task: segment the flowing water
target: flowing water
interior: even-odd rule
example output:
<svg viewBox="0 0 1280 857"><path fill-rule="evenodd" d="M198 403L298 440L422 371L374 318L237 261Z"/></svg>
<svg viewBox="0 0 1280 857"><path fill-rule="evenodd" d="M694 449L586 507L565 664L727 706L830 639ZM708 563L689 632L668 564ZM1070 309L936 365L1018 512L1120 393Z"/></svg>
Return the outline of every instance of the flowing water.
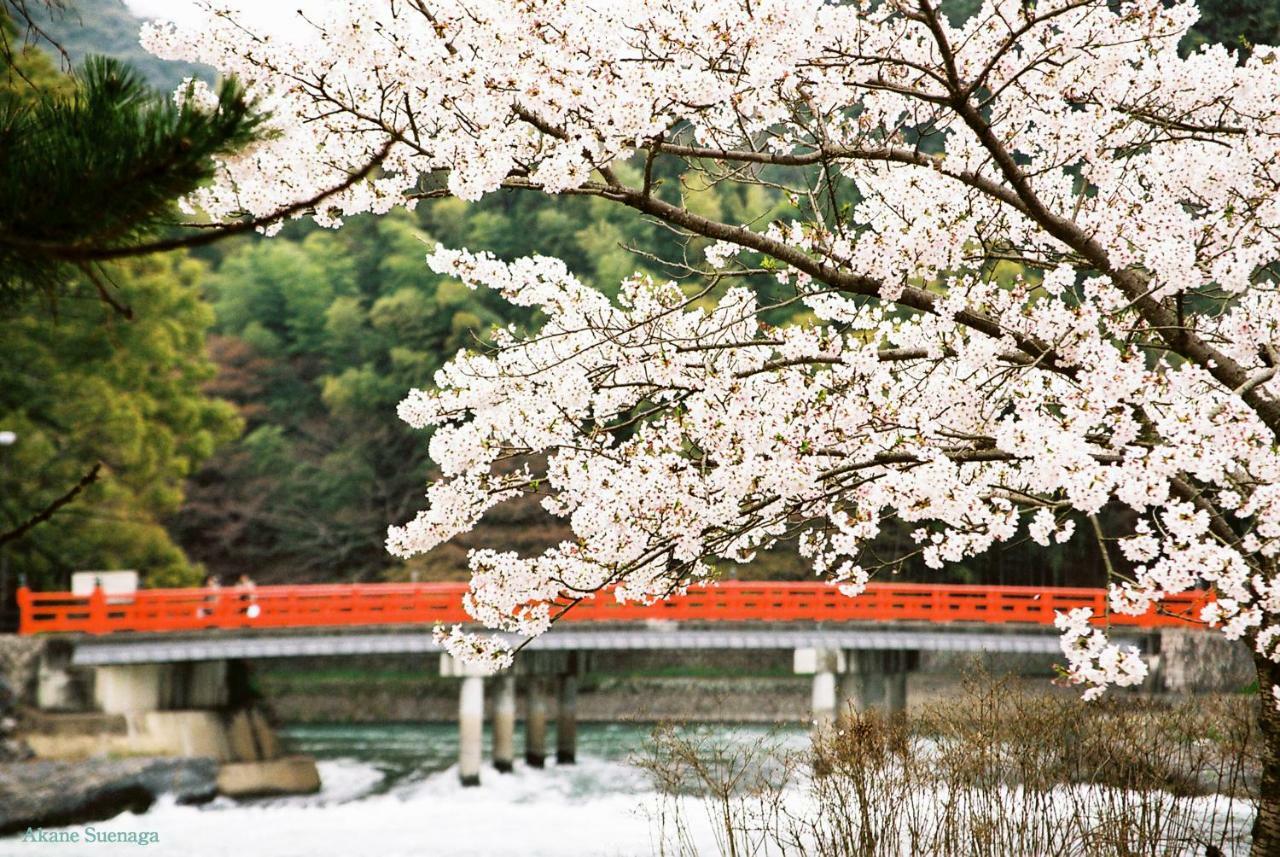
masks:
<svg viewBox="0 0 1280 857"><path fill-rule="evenodd" d="M514 773L504 775L486 767L480 788L462 788L457 779L457 728L449 724L371 724L292 727L283 733L291 749L317 758L324 787L317 795L236 802L223 797L202 806L182 806L164 799L143 814L127 813L105 822L76 826L81 843L25 843L20 836L0 840L0 857L159 855L178 857L569 857L640 857L653 854L721 855L723 828L712 804L691 797L677 826L662 812L672 804L658 793L649 774L636 763L652 751L651 729L639 725L581 724L576 765L533 770L518 759ZM807 731L796 727L780 729L702 724L680 728L681 735L699 748L698 759L712 758L719 748L735 759L755 759L753 771L771 781L784 780L774 766L779 750L800 750L808 745ZM1229 856L1247 852L1248 809L1208 797L1193 799L1190 806L1220 829L1225 822L1238 834L1222 845ZM153 844L101 841L101 833L130 833L159 836ZM788 800L803 815L813 811L804 788L787 788ZM1167 853L1198 856L1205 853L1198 836ZM929 808L945 794L926 791L916 796ZM1016 810L1019 793L1011 790L1007 796ZM86 843L92 829L100 839ZM823 854L821 846L806 853Z"/></svg>
<svg viewBox="0 0 1280 857"><path fill-rule="evenodd" d="M480 788L462 788L458 781L456 727L448 724L371 724L292 727L284 732L293 750L317 757L324 788L313 796L237 802L222 798L202 806L181 806L163 799L144 814L126 814L91 825L97 831L155 831L160 841L143 847L135 843L34 844L17 838L0 839L0 857L29 857L33 855L171 855L181 857L511 857L639 857L657 852L651 813L658 801L647 774L628 761L644 751L651 730L638 725L580 724L577 765L529 769L518 759L514 773L504 775L486 768ZM804 731L707 725L688 728L712 738L756 745L767 739L794 745L805 741ZM701 853L715 854L714 830L709 822L691 830ZM90 824L72 828L84 834Z"/></svg>

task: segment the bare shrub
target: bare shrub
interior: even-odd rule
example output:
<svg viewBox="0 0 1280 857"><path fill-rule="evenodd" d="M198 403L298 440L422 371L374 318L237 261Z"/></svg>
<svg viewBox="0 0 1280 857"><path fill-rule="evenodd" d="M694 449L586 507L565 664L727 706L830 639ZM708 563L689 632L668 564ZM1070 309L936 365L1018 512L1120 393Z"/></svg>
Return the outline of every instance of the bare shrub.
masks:
<svg viewBox="0 0 1280 857"><path fill-rule="evenodd" d="M644 765L664 796L658 809L658 851L663 854L701 854L695 831L709 828L721 855L820 855L824 857L1011 857L1149 857L1245 853L1253 812L1259 763L1252 699L1217 697L1165 703L1131 697L1086 704L1073 697L1025 693L1010 682L978 678L957 698L927 705L909 718L850 713L837 728L815 735L811 747L786 749L779 739L746 745L660 730Z"/></svg>

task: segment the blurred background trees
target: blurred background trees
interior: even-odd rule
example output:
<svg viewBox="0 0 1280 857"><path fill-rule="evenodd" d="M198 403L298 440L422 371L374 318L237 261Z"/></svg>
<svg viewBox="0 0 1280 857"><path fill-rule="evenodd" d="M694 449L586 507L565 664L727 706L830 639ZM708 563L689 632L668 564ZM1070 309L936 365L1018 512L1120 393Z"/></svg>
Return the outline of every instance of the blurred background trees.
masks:
<svg viewBox="0 0 1280 857"><path fill-rule="evenodd" d="M241 427L233 406L205 395L201 386L217 373L204 348L214 311L201 295L203 264L180 253L156 255L179 216L177 201L213 176L213 155L236 152L255 140L262 119L233 80L218 84L212 107L195 98L179 105L171 94L153 90L124 63L114 58L90 57L74 69L61 67L30 41L43 33L33 16L46 7L21 0L0 1L0 235L0 432L0 626L7 621L15 583L25 579L38 586L64 585L71 570L136 567L152 585L191 583L200 575L161 521L182 505L184 481L217 446L236 437ZM214 230L197 234L197 244L222 234Z"/></svg>
<svg viewBox="0 0 1280 857"><path fill-rule="evenodd" d="M0 449L4 525L15 525L59 496L100 461L102 474L48 523L35 527L6 547L11 568L42 585L65 584L69 570L136 567L151 585L175 585L197 581L198 573L161 522L182 504L184 480L220 445L238 436L241 424L233 407L202 392L202 385L215 376L216 366L205 354L204 337L214 312L196 289L205 265L173 255L135 260L115 267L112 272L122 296L144 310L128 323L104 311L91 286L82 282L70 285L53 324L42 312L5 313L0 319L0 342L4 342L4 358L0 365L0 426L18 435L14 444Z"/></svg>

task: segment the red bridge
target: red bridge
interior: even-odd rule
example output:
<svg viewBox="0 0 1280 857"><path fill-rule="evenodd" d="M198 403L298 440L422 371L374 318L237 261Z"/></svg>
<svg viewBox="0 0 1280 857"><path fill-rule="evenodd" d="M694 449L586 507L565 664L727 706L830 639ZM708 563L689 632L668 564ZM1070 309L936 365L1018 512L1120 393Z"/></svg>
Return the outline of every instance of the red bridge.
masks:
<svg viewBox="0 0 1280 857"><path fill-rule="evenodd" d="M778 623L910 622L1051 625L1057 613L1082 606L1092 608L1099 624L1145 628L1193 625L1212 595L1199 590L1169 597L1160 609L1141 616L1108 614L1105 589L910 584L871 584L863 594L850 599L823 582L763 582L730 582L691 588L688 593L652 605L620 604L608 595L583 601L567 612L563 621L575 623L641 622L651 620L690 622ZM100 589L85 597L66 592L34 592L24 588L18 592L21 634L56 633L180 632L207 629L254 629L461 623L472 621L461 605L466 583L378 583L140 590L126 595L107 595Z"/></svg>
<svg viewBox="0 0 1280 857"><path fill-rule="evenodd" d="M1191 627L1212 594L1198 591L1170 599L1160 611L1135 617L1108 613L1102 589L872 584L864 594L850 599L824 583L771 581L706 585L653 605L620 604L609 594L583 601L564 615L568 626L529 640L501 635L520 647L518 668L496 674L443 653L428 628L435 623L468 623L462 604L466 583L315 585L107 592L98 587L89 595L20 591L21 634L70 633L70 657L45 685L53 690L87 685L84 671L91 670L95 706L105 713L180 712L227 696L230 664L266 659L395 655L438 656L440 675L459 679L459 774L464 784L479 783L486 681L494 690L494 764L507 771L512 766L517 684L529 695L525 719L527 764L539 767L546 757L547 688L556 687L556 763L569 764L576 758L576 683L597 653L611 651L791 651L793 673L812 676L811 704L814 723L832 723L847 708L902 713L907 705L908 677L927 652L1001 653L1024 656L1060 656L1060 641L1051 626L1059 611L1092 607L1099 622L1114 625L1112 641L1144 650L1151 658L1150 687L1161 687L1160 647L1170 626Z"/></svg>

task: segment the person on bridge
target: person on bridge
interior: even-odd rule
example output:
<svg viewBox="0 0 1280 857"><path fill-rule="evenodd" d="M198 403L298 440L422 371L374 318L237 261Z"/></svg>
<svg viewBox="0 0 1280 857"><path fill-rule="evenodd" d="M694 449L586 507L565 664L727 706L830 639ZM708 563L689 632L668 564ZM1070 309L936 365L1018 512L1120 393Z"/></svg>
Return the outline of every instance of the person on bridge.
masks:
<svg viewBox="0 0 1280 857"><path fill-rule="evenodd" d="M203 606L198 609L197 615L202 618L208 617L214 614L216 605L220 596L221 583L218 576L212 574L207 576L204 582L204 589L208 590L209 594L204 599L207 606Z"/></svg>
<svg viewBox="0 0 1280 857"><path fill-rule="evenodd" d="M246 603L244 611L245 615L251 619L256 618L260 613L260 607L257 603L254 591L257 588L255 584L247 573L242 573L236 583L237 588L244 591L239 600Z"/></svg>

